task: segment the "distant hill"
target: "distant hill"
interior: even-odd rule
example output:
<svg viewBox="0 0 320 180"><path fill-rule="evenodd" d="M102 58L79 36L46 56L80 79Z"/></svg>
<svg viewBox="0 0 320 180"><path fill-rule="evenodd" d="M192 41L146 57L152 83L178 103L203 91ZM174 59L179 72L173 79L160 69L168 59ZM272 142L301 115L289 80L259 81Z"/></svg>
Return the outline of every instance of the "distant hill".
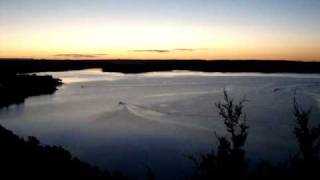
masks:
<svg viewBox="0 0 320 180"><path fill-rule="evenodd" d="M185 70L195 71L216 72L251 72L274 73L320 73L320 62L285 61L265 60L216 60L212 61L196 60L43 60L21 59L0 59L0 73L12 73L35 72L56 71L77 70L89 68L101 68L105 71L113 72L134 73L139 73L155 71Z"/></svg>

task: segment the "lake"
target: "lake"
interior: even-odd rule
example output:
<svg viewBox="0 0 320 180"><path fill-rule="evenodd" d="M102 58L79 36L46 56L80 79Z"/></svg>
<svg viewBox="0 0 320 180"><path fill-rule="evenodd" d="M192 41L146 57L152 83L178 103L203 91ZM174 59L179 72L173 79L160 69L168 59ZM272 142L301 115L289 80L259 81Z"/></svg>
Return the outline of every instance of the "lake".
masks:
<svg viewBox="0 0 320 180"><path fill-rule="evenodd" d="M320 75L314 74L271 74L249 73L210 73L186 71L154 72L138 74L128 74L103 72L97 68L77 71L38 73L47 74L62 79L64 83L55 94L28 98L24 104L0 110L0 124L21 136L36 136L43 144L56 145L62 146L83 160L103 168L120 171L134 177L140 177L145 175L147 165L154 171L159 179L169 179L191 175L195 164L185 156L210 152L217 144L215 133L225 135L225 127L215 108L215 103L223 99L223 89L227 90L229 94L238 101L245 97L248 101L245 105L245 110L250 128L246 146L247 154L253 163L265 159L274 162L281 162L298 151L293 132L294 122L292 111L292 101L295 93L300 104L306 107L313 107L312 123L320 123Z"/></svg>

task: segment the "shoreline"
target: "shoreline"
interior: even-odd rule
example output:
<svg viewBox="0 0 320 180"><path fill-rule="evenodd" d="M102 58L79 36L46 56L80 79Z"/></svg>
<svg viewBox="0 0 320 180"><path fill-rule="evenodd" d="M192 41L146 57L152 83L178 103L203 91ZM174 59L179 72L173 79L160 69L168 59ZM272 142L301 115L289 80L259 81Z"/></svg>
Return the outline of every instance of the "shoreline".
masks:
<svg viewBox="0 0 320 180"><path fill-rule="evenodd" d="M60 146L50 146L41 144L39 140L34 136L30 136L26 139L20 137L0 124L0 156L1 160L0 167L3 172L0 176L0 178L19 179L17 178L40 179L46 178L65 179L76 179L111 180L115 179L119 180L128 178L118 172L109 172L109 171L87 163L78 159L67 150ZM58 86L62 85L61 80L48 75L41 76L33 74L9 74L0 73L0 109L7 108L12 105L24 103L25 99L29 97L48 94L52 94L56 91Z"/></svg>
<svg viewBox="0 0 320 180"><path fill-rule="evenodd" d="M0 108L7 107L13 104L19 104L24 102L26 98L33 96L52 94L57 90L58 86L62 85L62 81L51 76L47 75L41 76L32 74L28 75L24 74L1 74L0 79Z"/></svg>

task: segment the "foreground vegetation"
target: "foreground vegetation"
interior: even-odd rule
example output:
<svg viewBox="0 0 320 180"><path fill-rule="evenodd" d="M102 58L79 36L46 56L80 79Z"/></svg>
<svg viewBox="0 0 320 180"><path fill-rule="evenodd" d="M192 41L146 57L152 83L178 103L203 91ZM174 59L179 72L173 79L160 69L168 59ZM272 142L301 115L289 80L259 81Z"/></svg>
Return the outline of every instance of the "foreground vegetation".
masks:
<svg viewBox="0 0 320 180"><path fill-rule="evenodd" d="M320 149L320 124L316 127L310 127L310 121L311 109L306 110L300 107L295 97L293 100L293 112L295 119L295 127L293 131L297 141L299 149L295 156L278 165L273 165L267 161L262 162L252 169L248 168L249 159L246 158L244 147L247 139L249 127L246 122L246 116L243 110L245 99L237 103L224 91L224 101L216 104L219 113L226 127L227 135L216 135L218 142L217 150L207 154L203 154L199 157L190 156L190 159L194 161L198 169L198 175L192 178L195 179L270 179L313 179L319 177L320 167L320 161L319 157Z"/></svg>

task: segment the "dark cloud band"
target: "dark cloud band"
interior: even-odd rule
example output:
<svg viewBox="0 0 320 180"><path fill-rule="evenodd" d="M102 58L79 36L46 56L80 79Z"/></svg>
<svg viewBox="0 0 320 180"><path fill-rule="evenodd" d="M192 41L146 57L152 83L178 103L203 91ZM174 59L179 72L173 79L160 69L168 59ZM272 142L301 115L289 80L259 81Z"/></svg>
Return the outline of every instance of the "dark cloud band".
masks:
<svg viewBox="0 0 320 180"><path fill-rule="evenodd" d="M131 52L149 52L153 53L151 52L160 53L167 53L175 51L190 51L188 52L192 51L203 50L207 50L204 48L199 48L195 49L189 48L179 48L175 49L149 49L133 50L128 50Z"/></svg>
<svg viewBox="0 0 320 180"><path fill-rule="evenodd" d="M80 58L97 58L101 56L108 55L106 54L55 54L54 56L61 57L65 57Z"/></svg>
<svg viewBox="0 0 320 180"><path fill-rule="evenodd" d="M153 49L149 50L130 50L130 52L150 52L163 53L167 53L171 51L169 50L164 50L156 49Z"/></svg>

